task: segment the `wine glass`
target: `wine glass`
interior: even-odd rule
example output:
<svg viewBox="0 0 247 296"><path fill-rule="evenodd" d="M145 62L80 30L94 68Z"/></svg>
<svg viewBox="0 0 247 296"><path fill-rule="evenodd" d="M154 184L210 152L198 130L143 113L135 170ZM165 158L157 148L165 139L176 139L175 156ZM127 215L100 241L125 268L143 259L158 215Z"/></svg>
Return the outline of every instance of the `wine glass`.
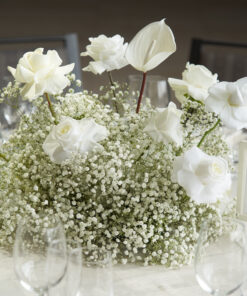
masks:
<svg viewBox="0 0 247 296"><path fill-rule="evenodd" d="M113 296L113 287L112 270L111 253L108 251L100 248L94 247L96 248L82 248L82 275L81 294L89 296Z"/></svg>
<svg viewBox="0 0 247 296"><path fill-rule="evenodd" d="M14 245L14 267L16 275L22 286L28 290L43 296L48 295L49 288L58 284L65 275L67 264L67 258L66 241L63 227L58 217L50 215L45 216L41 215L36 217L27 217L22 219L19 224L17 229L15 242Z"/></svg>
<svg viewBox="0 0 247 296"><path fill-rule="evenodd" d="M201 288L212 295L223 296L229 295L233 293L241 287L245 279L246 267L246 238L245 227L243 223L237 220L223 219L220 224L211 220L207 221L202 225L198 241L195 258L195 270L196 278ZM213 231L217 228L218 235Z"/></svg>
<svg viewBox="0 0 247 296"><path fill-rule="evenodd" d="M67 257L68 259L67 264L67 268L66 273L63 279L60 284L53 289L50 290L50 295L71 296L75 296L79 295L80 286L81 282L82 262L82 249L80 245L77 241L71 240L67 240Z"/></svg>
<svg viewBox="0 0 247 296"><path fill-rule="evenodd" d="M6 99L1 103L0 108L0 142L2 142L6 141L13 132L18 126L20 122L21 118L23 114L30 114L34 108L32 104L28 101L26 100L22 100L21 97L15 97L17 98L12 98Z"/></svg>
<svg viewBox="0 0 247 296"><path fill-rule="evenodd" d="M143 98L143 103L145 103L146 98L149 98L151 103L153 107L157 107L162 108L167 107L169 102L169 87L166 78L162 76L158 75L148 75L146 79L146 84L144 89ZM140 91L142 82L142 76L137 74L138 75L129 75L128 80L129 86L129 90L131 98L134 101L138 99L138 92Z"/></svg>

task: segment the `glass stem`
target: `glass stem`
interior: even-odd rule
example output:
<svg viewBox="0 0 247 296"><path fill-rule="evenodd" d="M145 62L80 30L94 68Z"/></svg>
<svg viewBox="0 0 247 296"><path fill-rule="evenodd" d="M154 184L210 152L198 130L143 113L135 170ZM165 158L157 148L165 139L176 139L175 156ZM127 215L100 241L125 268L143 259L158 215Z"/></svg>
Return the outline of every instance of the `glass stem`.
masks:
<svg viewBox="0 0 247 296"><path fill-rule="evenodd" d="M145 86L146 78L147 73L145 73L147 72L143 73L143 78L141 87L140 94L138 100L136 111L136 113L139 113L141 103L144 90Z"/></svg>
<svg viewBox="0 0 247 296"><path fill-rule="evenodd" d="M49 296L49 290L48 289L45 291L41 291L43 292L39 293L39 296Z"/></svg>

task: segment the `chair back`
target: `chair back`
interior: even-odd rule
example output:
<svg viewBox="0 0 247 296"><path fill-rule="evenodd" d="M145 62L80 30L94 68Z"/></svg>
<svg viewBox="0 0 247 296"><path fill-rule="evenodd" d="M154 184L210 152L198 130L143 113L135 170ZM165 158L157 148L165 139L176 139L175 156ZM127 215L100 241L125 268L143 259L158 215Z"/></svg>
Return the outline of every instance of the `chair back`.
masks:
<svg viewBox="0 0 247 296"><path fill-rule="evenodd" d="M219 79L221 81L235 81L240 78L247 76L247 44L236 43L215 41L206 40L198 39L192 39L190 55L189 62L195 64L200 64L205 66L214 73L218 73Z"/></svg>

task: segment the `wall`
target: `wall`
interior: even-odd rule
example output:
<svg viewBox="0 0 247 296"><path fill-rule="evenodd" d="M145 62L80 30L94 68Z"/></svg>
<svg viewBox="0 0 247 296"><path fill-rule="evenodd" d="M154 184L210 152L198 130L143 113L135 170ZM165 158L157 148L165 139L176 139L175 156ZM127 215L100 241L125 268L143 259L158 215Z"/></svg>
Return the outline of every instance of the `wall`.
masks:
<svg viewBox="0 0 247 296"><path fill-rule="evenodd" d="M109 36L119 33L128 41L132 38L137 31L150 22L166 18L168 25L173 29L177 44L177 52L151 73L173 77L179 77L189 56L191 37L198 37L208 39L242 42L247 43L247 0L213 0L202 1L198 0L176 1L156 1L158 0L146 1L125 0L121 1L113 0L106 1L89 0L85 1L73 0L68 1L56 0L32 1L28 0L16 1L0 0L0 37L10 37L40 35L52 35L77 32L80 40L80 50L83 51L88 43L88 37L103 33ZM96 89L98 85L105 82L107 78L105 75L95 77L92 73L84 73L83 79L85 88ZM117 80L126 80L127 75L135 72L133 68L128 67L113 74ZM84 57L81 61L83 66L87 66L88 60Z"/></svg>

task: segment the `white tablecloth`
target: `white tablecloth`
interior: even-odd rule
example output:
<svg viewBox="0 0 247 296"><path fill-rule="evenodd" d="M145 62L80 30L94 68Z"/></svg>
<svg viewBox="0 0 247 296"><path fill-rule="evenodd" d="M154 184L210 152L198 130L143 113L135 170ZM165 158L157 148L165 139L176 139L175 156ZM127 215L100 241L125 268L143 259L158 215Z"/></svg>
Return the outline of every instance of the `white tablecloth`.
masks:
<svg viewBox="0 0 247 296"><path fill-rule="evenodd" d="M176 270L168 270L161 266L153 266L145 267L133 265L118 265L113 268L114 274L114 296L201 296L208 295L207 293L201 290L195 279L193 266L189 266ZM16 279L13 269L13 261L11 257L8 257L0 253L0 296L30 296L35 294L26 291L22 288ZM244 290L247 296L247 286ZM233 293L240 296L240 293Z"/></svg>

